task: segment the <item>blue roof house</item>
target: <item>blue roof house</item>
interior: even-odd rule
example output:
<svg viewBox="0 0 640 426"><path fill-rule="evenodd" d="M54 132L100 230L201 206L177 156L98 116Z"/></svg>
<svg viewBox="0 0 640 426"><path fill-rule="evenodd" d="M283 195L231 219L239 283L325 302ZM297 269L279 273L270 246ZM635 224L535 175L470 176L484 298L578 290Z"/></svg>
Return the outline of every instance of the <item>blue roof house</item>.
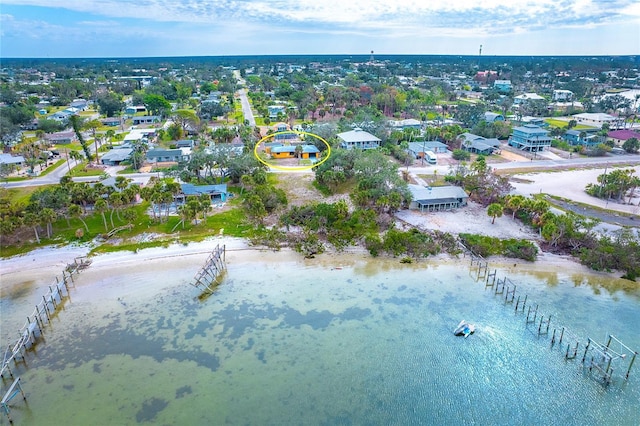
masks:
<svg viewBox="0 0 640 426"><path fill-rule="evenodd" d="M552 139L549 135L549 131L535 125L528 124L526 125L514 128L508 142L509 145L522 150L532 152L542 151L546 148L550 147Z"/></svg>

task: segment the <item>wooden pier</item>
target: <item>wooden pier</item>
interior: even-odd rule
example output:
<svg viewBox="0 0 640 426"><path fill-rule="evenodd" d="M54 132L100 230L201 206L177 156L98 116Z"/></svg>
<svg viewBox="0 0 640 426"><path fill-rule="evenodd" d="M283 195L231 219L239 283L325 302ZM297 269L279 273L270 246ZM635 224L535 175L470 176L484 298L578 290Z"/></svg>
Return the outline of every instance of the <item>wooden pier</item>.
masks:
<svg viewBox="0 0 640 426"><path fill-rule="evenodd" d="M539 304L532 302L527 295L516 294L517 286L507 277L497 279L497 270L489 271L488 261L466 248L463 244L459 243L465 257L470 256L470 271L476 275L476 281L483 277L485 281L485 288L491 288L493 295L498 296L503 300L505 305L511 303L515 305L515 314L525 314L525 327L538 337L543 336L549 336L553 316L544 314L540 309ZM583 368L588 369L591 377L598 378L605 385L611 384L614 376L613 363L624 364L624 368L615 370L621 373L617 376L627 380L639 352L632 350L616 338L610 335L606 345L599 344L590 338L586 339L587 343L581 361ZM550 344L552 350L556 345L562 352L566 362L577 358L580 345L580 339L569 331L565 326L552 328ZM614 351L613 345L617 345Z"/></svg>
<svg viewBox="0 0 640 426"><path fill-rule="evenodd" d="M212 292L217 284L219 283L219 279L226 269L226 249L225 245L217 245L213 250L205 262L205 263L195 276L193 285L205 292Z"/></svg>
<svg viewBox="0 0 640 426"><path fill-rule="evenodd" d="M15 379L10 365L20 362L25 363L25 353L37 343L38 339L42 336L45 325L50 323L57 310L69 294L69 285L74 282L72 277L91 264L85 256L77 258L63 270L61 279L55 276L55 282L48 286L47 292L37 304L31 314L27 316L24 325L18 330L16 340L10 340L5 349L0 370L0 376L4 385L6 373L14 379L1 401L2 408L11 423L14 421L10 418L9 402L20 392L26 401L18 376Z"/></svg>

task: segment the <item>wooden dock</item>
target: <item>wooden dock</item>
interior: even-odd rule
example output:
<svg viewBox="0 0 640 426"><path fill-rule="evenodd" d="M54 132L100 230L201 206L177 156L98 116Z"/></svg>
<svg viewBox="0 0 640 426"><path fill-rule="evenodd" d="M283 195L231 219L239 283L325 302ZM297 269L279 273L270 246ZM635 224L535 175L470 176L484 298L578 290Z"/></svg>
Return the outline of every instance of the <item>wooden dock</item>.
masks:
<svg viewBox="0 0 640 426"><path fill-rule="evenodd" d="M195 276L193 285L205 292L212 292L219 282L219 279L226 269L226 249L225 245L217 245L208 257L203 266Z"/></svg>
<svg viewBox="0 0 640 426"><path fill-rule="evenodd" d="M24 325L18 330L16 340L10 340L5 349L0 370L0 374L3 384L6 379L5 375L7 374L14 379L1 401L2 408L11 423L13 422L10 416L9 402L19 393L26 399L22 390L19 377L15 378L10 366L19 362L25 363L25 353L37 343L38 338L42 336L45 325L49 324L66 297L69 297L69 285L73 283L73 276L78 274L83 269L89 266L91 262L85 257L80 257L75 259L73 263L67 265L62 274L62 278L55 277L55 282L48 286L47 292L37 304L31 314L27 316Z"/></svg>
<svg viewBox="0 0 640 426"><path fill-rule="evenodd" d="M485 279L485 289L490 288L494 296L499 296L504 304L515 304L515 314L522 313L525 317L525 326L536 338L550 338L550 348L559 348L566 362L577 359L585 370L588 370L590 376L599 380L605 385L609 385L613 381L614 375L614 369L618 373L618 377L626 381L629 376L638 353L628 347L614 336L610 335L606 344L600 344L590 338L580 339L563 326L557 326L551 327L552 319L557 315L550 315L542 312L539 304L530 300L527 295L515 294L518 288L514 282L506 276L502 279L496 277L498 271L488 272L488 263L485 259L459 243L465 256L470 258L470 270L475 276L476 281ZM582 359L577 358L581 340L587 342Z"/></svg>

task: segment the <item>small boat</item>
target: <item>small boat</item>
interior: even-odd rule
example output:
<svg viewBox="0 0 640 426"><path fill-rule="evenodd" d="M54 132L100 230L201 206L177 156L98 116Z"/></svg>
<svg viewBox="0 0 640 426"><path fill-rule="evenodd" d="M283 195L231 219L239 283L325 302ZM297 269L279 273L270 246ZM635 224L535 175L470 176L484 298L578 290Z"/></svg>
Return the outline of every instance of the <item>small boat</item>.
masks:
<svg viewBox="0 0 640 426"><path fill-rule="evenodd" d="M475 329L475 325L469 323L464 320L462 320L454 330L454 335L459 336L464 336L465 338L474 333Z"/></svg>

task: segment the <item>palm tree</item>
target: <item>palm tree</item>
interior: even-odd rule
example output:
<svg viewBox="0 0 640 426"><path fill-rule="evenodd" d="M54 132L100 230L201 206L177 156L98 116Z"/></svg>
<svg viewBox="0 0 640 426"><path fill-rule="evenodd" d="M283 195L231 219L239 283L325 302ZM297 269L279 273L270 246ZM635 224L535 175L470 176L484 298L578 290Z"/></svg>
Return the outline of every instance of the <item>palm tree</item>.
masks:
<svg viewBox="0 0 640 426"><path fill-rule="evenodd" d="M71 204L68 208L68 212L69 216L76 218L77 218L83 223L88 235L89 231L89 230L88 226L82 217L82 209L79 205L75 204Z"/></svg>
<svg viewBox="0 0 640 426"><path fill-rule="evenodd" d="M112 148L112 140L115 136L115 131L111 129L110 129L106 131L105 136L109 145L109 148Z"/></svg>
<svg viewBox="0 0 640 426"><path fill-rule="evenodd" d="M40 218L37 213L31 212L27 212L24 217L23 221L26 226L31 226L34 231L37 243L40 244L41 241L39 235L38 231L38 227L40 223Z"/></svg>
<svg viewBox="0 0 640 426"><path fill-rule="evenodd" d="M197 198L193 197L188 197L191 198L182 205L178 207L178 212L181 217L181 219L172 230L172 233L176 229L178 225L182 224L182 229L184 229L184 225L186 221L190 222L195 218L197 218L197 214L198 202Z"/></svg>
<svg viewBox="0 0 640 426"><path fill-rule="evenodd" d="M118 219L120 220L119 212L119 208L123 206L122 194L118 192L113 192L113 193L109 195L109 205L110 203L112 209L110 215L110 220L112 227L116 227L115 226L113 222L113 215L115 211L117 214Z"/></svg>
<svg viewBox="0 0 640 426"><path fill-rule="evenodd" d="M99 145L98 147L97 128L102 127L102 123L98 120L94 119L83 124L83 128L91 131L94 141L95 146L96 164L99 164L99 150L98 152Z"/></svg>
<svg viewBox="0 0 640 426"><path fill-rule="evenodd" d="M513 196L509 196L507 200L506 207L512 211L512 219L515 219L515 214L523 207L525 200L524 196L520 195L511 195Z"/></svg>
<svg viewBox="0 0 640 426"><path fill-rule="evenodd" d="M124 177L125 176L117 176L115 179L115 187L121 192L128 187L130 182L132 182L132 179Z"/></svg>
<svg viewBox="0 0 640 426"><path fill-rule="evenodd" d="M82 157L80 153L79 152L75 150L71 150L68 154L67 157L67 163L70 173L71 169L69 159L75 160L77 162L82 160Z"/></svg>
<svg viewBox="0 0 640 426"><path fill-rule="evenodd" d="M130 226L137 217L137 213L135 209L133 208L128 208L123 211L123 218Z"/></svg>
<svg viewBox="0 0 640 426"><path fill-rule="evenodd" d="M207 212L211 209L211 197L207 194L201 194L198 199L200 204L200 206L199 210L202 212L203 216L203 220L207 221L206 220L207 216Z"/></svg>
<svg viewBox="0 0 640 426"><path fill-rule="evenodd" d="M493 203L489 205L487 210L487 214L492 217L492 222L490 223L494 224L495 222L495 218L497 217L501 217L503 213L503 207L501 204L497 203Z"/></svg>
<svg viewBox="0 0 640 426"><path fill-rule="evenodd" d="M69 116L69 121L75 133L78 140L81 145L88 162L92 160L92 156L90 152L89 148L81 132L83 120L80 116L74 115Z"/></svg>
<svg viewBox="0 0 640 426"><path fill-rule="evenodd" d="M101 198L95 202L94 206L94 210L102 215L105 231L108 231L107 221L106 220L105 211L108 210L108 204L105 199Z"/></svg>
<svg viewBox="0 0 640 426"><path fill-rule="evenodd" d="M57 219L57 215L55 211L51 208L45 208L40 212L40 216L41 220L47 224L47 237L51 239L53 232L52 227L52 223Z"/></svg>

